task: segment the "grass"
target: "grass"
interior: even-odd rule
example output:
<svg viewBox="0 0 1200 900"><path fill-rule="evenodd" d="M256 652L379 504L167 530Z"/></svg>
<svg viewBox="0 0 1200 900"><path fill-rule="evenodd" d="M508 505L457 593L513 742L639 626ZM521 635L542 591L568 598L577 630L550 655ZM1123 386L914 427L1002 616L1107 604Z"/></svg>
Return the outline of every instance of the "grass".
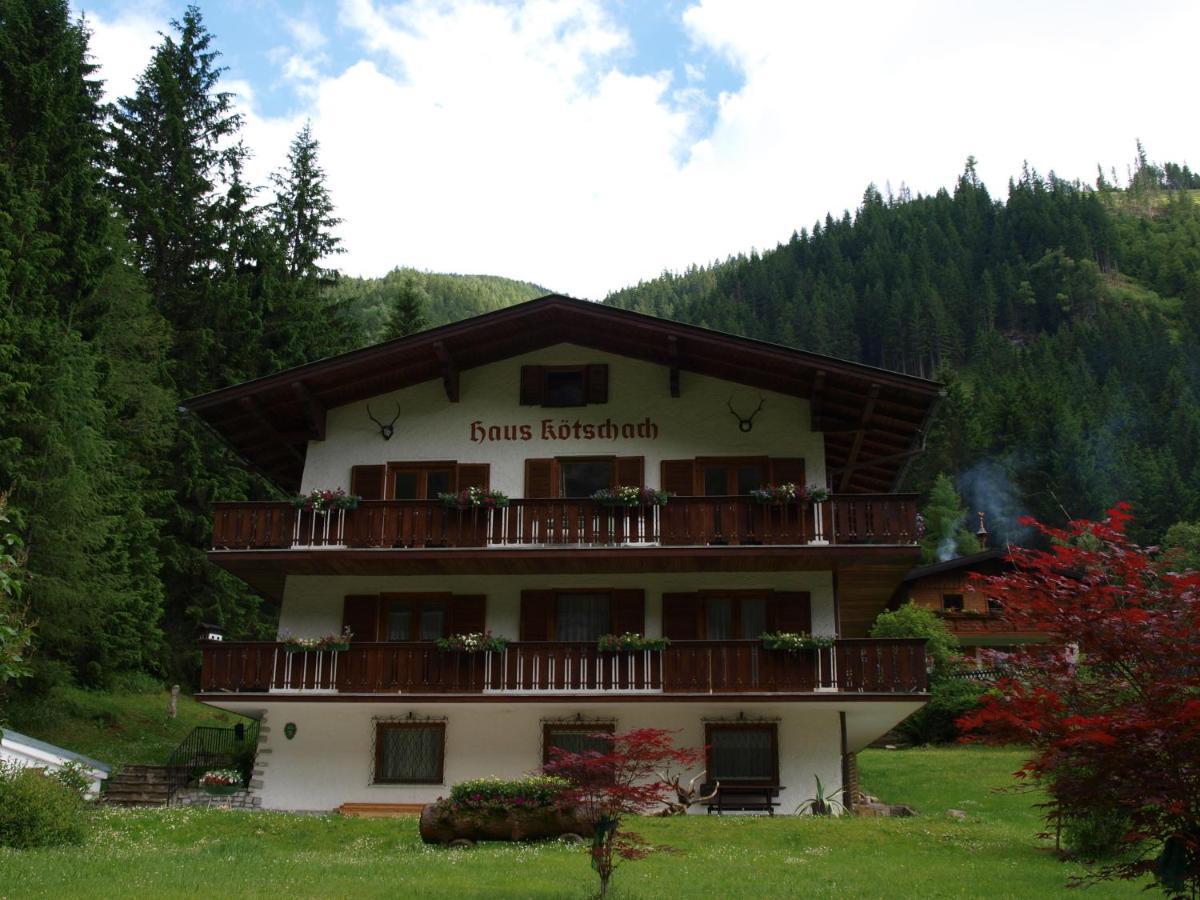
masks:
<svg viewBox="0 0 1200 900"><path fill-rule="evenodd" d="M868 751L859 758L865 787L889 802L907 802L920 812L912 819L700 817L638 820L633 826L651 841L673 845L681 854L658 854L617 870L613 898L710 897L963 897L1038 898L1064 895L1066 878L1084 872L1080 865L1060 862L1034 836L1041 825L1030 794L994 793L993 788L1007 785L1022 756L1019 751L972 748L941 748L898 751ZM99 811L94 834L83 847L19 852L0 849L0 897L198 896L234 891L244 897L392 897L411 894L429 898L458 897L586 898L596 886L584 850L556 844L485 844L464 852L422 845L414 819L378 820L185 809L168 811ZM1140 886L1104 883L1079 896L1087 899L1135 896ZM960 822L944 814L950 808L965 810L969 816Z"/></svg>
<svg viewBox="0 0 1200 900"><path fill-rule="evenodd" d="M55 686L46 695L34 698L14 697L6 709L7 723L12 729L110 764L130 763L161 764L193 727L198 725L231 726L241 717L205 706L184 695L179 696L176 718L170 719L166 716L170 693L156 686L151 689L99 692L71 686Z"/></svg>

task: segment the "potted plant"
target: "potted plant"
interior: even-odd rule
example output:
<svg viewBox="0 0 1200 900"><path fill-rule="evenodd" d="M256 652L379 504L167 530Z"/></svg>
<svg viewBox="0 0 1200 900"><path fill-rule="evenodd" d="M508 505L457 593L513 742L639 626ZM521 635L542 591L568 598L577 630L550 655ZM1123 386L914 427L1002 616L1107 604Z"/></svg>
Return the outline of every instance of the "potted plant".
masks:
<svg viewBox="0 0 1200 900"><path fill-rule="evenodd" d="M458 510L481 509L489 510L509 507L509 498L502 491L485 489L472 486L456 493L439 493L439 499L445 507Z"/></svg>
<svg viewBox="0 0 1200 900"><path fill-rule="evenodd" d="M234 769L216 769L206 771L200 776L198 783L201 789L206 793L213 795L232 795L243 788L243 773Z"/></svg>
<svg viewBox="0 0 1200 900"><path fill-rule="evenodd" d="M359 504L361 497L348 494L340 487L333 489L315 489L306 494L298 494L290 498L291 505L298 510L310 511L319 514L323 514L331 510L354 510Z"/></svg>
<svg viewBox="0 0 1200 900"><path fill-rule="evenodd" d="M509 638L493 636L490 630L483 633L469 633L457 634L437 639L435 643L438 649L445 652L466 652L503 651L509 643Z"/></svg>
<svg viewBox="0 0 1200 900"><path fill-rule="evenodd" d="M816 636L805 633L773 632L766 632L761 635L761 640L764 648L770 650L782 650L792 652L813 649L827 649L834 646L835 638L827 636Z"/></svg>
<svg viewBox="0 0 1200 900"><path fill-rule="evenodd" d="M618 486L610 488L601 489L591 495L591 499L602 506L613 507L636 508L640 507L665 506L672 495L668 492L641 486Z"/></svg>
<svg viewBox="0 0 1200 900"><path fill-rule="evenodd" d="M340 635L329 635L322 639L320 649L338 652L350 650L350 645L353 634L349 627L345 627Z"/></svg>
<svg viewBox="0 0 1200 900"><path fill-rule="evenodd" d="M626 650L662 650L670 645L670 640L664 637L650 638L637 633L627 632L619 635L613 634L606 634L599 637L597 641L597 649L602 652L614 652Z"/></svg>

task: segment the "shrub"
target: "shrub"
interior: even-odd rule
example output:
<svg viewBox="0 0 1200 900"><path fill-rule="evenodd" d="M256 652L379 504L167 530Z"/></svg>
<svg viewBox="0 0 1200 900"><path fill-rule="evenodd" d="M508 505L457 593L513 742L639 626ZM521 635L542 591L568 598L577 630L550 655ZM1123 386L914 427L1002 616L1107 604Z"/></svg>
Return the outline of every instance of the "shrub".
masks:
<svg viewBox="0 0 1200 900"><path fill-rule="evenodd" d="M1088 861L1109 859L1117 855L1123 847L1122 839L1129 829L1129 819L1116 810L1095 809L1064 817L1062 824L1062 844L1070 855Z"/></svg>
<svg viewBox="0 0 1200 900"><path fill-rule="evenodd" d="M59 777L46 774L41 770L0 763L0 845L20 849L81 843L86 835L89 811L79 792Z"/></svg>
<svg viewBox="0 0 1200 900"><path fill-rule="evenodd" d="M976 709L987 690L985 685L967 680L935 676L931 679L929 703L901 723L899 729L909 741L919 744L954 742L961 735L956 724L958 719Z"/></svg>
<svg viewBox="0 0 1200 900"><path fill-rule="evenodd" d="M957 661L960 649L958 640L941 619L931 611L918 606L911 600L896 610L880 613L871 629L870 638L903 638L918 637L927 639L926 652L932 659L935 672Z"/></svg>

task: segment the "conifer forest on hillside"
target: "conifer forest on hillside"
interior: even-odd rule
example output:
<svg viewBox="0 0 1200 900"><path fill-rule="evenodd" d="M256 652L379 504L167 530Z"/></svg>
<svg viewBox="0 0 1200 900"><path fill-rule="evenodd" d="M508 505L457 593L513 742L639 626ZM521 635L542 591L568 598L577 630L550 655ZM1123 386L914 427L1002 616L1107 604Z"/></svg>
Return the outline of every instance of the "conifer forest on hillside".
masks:
<svg viewBox="0 0 1200 900"><path fill-rule="evenodd" d="M205 560L212 501L279 497L194 419L177 411L181 398L537 296L547 289L498 277L441 275L400 268L377 280L339 275L336 198L326 190L319 143L305 126L267 184L247 183L241 121L223 87L220 54L195 7L164 35L132 95L103 105L84 27L73 20L67 2L0 2L0 483L8 495L8 525L24 546L8 555L23 590L5 590L0 620L34 624L34 676L27 684L58 677L101 686L127 671L187 679L194 672L197 623L220 623L235 637L268 637L274 632L274 609ZM1127 176L1103 175L1085 186L1028 168L998 193L981 183L970 160L952 188L928 197L866 189L858 208L795 233L775 248L662 276L611 294L605 303L941 380L948 388L926 443L899 488L928 494L939 474L949 475L969 510L987 510L994 534L1024 541L1020 513L1049 521L1098 516L1118 499L1135 505L1139 541L1156 543L1174 523L1200 521L1200 178L1183 165L1153 163L1139 145Z"/></svg>

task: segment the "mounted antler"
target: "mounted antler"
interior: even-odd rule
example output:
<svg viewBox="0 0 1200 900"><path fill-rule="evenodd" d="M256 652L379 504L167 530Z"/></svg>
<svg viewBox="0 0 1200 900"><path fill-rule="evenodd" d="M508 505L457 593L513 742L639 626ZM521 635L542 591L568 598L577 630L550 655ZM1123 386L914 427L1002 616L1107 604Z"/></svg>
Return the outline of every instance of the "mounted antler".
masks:
<svg viewBox="0 0 1200 900"><path fill-rule="evenodd" d="M397 409L396 414L390 422L385 424L373 415L368 404L367 411L369 418L379 426L381 434L384 440L390 440L394 433L394 426L399 417L401 412L399 403L397 403Z"/></svg>
<svg viewBox="0 0 1200 900"><path fill-rule="evenodd" d="M743 432L748 432L752 430L754 418L763 407L765 403L765 399L760 394L760 402L756 410L747 417L743 417L732 407L732 397L727 401L727 405L730 411L738 421L738 427Z"/></svg>
<svg viewBox="0 0 1200 900"><path fill-rule="evenodd" d="M710 801L715 798L719 789L719 781L714 785L711 793L706 796L699 796L700 791L695 785L707 774L706 770L691 778L687 788L681 787L679 774L673 776L666 772L659 773L661 780L675 791L677 798L676 802L666 801L668 807L659 814L663 816L684 815L690 806Z"/></svg>

